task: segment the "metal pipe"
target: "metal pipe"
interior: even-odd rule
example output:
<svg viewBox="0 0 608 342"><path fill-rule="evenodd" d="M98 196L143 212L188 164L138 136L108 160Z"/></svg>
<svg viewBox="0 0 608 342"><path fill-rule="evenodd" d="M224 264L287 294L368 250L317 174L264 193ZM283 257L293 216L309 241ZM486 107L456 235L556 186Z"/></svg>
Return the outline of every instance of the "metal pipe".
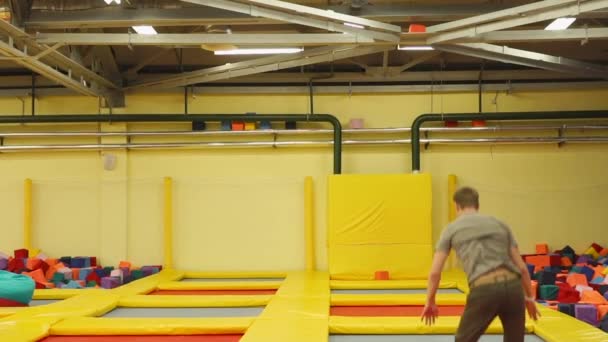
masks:
<svg viewBox="0 0 608 342"><path fill-rule="evenodd" d="M276 129L268 129L264 130L242 131L222 131L218 130L202 131L150 131L128 132L25 132L21 133L9 132L4 133L0 132L0 137L9 138L32 138L55 137L122 137L127 136L131 137L144 136L148 136L152 137L159 136L259 136L280 134L291 135L313 135L328 134L333 132L333 130L323 129L298 129L294 130ZM458 133L459 132L489 132L512 131L533 131L564 130L608 130L608 125L545 125L541 126L496 126L474 127L434 127L420 128L420 132ZM342 134L390 134L407 133L411 132L411 128L407 127L399 127L395 128L342 129Z"/></svg>
<svg viewBox="0 0 608 342"><path fill-rule="evenodd" d="M0 124L19 123L66 123L105 122L191 122L196 121L209 122L227 120L251 120L253 116L244 114L138 114L114 114L110 115L64 115L24 116L0 116ZM256 114L255 119L258 120L276 121L325 122L330 123L333 127L334 138L333 159L333 170L334 174L341 174L342 127L340 121L334 116L327 114L317 114L313 115L299 114L276 114L272 115L264 114Z"/></svg>
<svg viewBox="0 0 608 342"><path fill-rule="evenodd" d="M420 128L423 123L432 121L439 122L448 120L459 121L483 120L502 121L517 121L540 120L588 119L608 118L608 110L602 110L598 111L565 111L543 112L515 112L493 113L464 113L444 115L442 114L423 114L417 117L414 121L411 134L412 140L412 172L420 172Z"/></svg>
<svg viewBox="0 0 608 342"><path fill-rule="evenodd" d="M47 151L52 150L64 151L79 150L91 150L130 149L134 150L143 149L193 148L255 148L266 147L270 148L285 147L322 147L334 145L332 140L325 140L313 141L272 141L250 142L190 142L168 143L135 143L113 144L79 144L57 145L8 145L0 146L0 152L34 151L39 150ZM561 142L576 143L608 143L608 136L588 137L526 137L504 138L468 138L446 139L420 139L419 144L482 144L486 143L495 144L556 144ZM346 146L399 145L411 144L412 139L381 139L371 140L343 140L342 144Z"/></svg>

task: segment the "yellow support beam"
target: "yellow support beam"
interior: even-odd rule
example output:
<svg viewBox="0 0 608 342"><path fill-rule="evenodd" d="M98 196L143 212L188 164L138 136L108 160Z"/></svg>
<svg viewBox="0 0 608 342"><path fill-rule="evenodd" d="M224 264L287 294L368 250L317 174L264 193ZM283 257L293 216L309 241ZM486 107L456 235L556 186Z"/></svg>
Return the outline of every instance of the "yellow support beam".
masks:
<svg viewBox="0 0 608 342"><path fill-rule="evenodd" d="M305 178L304 190L305 196L304 205L305 213L304 211L305 225L305 239L306 271L314 271L316 268L315 255L314 230L314 208L313 195L314 197L313 188L313 179L310 175Z"/></svg>
<svg viewBox="0 0 608 342"><path fill-rule="evenodd" d="M165 269L171 269L173 265L173 198L172 191L173 185L172 178L169 177L165 177L164 182L164 240L164 265L163 265Z"/></svg>
<svg viewBox="0 0 608 342"><path fill-rule="evenodd" d="M32 248L32 179L24 179L24 206L23 213L24 217L23 224L23 228L24 248L31 250Z"/></svg>
<svg viewBox="0 0 608 342"><path fill-rule="evenodd" d="M453 196L457 189L457 179L456 175L450 174L448 177L448 222L452 222L456 217L456 206L453 200ZM450 269L456 268L456 258L453 250L449 256L447 264Z"/></svg>

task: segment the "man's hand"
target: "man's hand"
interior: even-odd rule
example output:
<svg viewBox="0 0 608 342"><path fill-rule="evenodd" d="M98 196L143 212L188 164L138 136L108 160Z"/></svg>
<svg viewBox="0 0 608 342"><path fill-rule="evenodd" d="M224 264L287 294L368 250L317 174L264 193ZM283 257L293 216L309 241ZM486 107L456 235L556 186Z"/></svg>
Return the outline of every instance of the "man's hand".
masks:
<svg viewBox="0 0 608 342"><path fill-rule="evenodd" d="M422 321L424 321L426 325L433 325L438 317L438 308L436 304L429 304L427 303L424 308L422 313L421 320Z"/></svg>
<svg viewBox="0 0 608 342"><path fill-rule="evenodd" d="M535 321L539 319L541 316L534 301L532 301L526 300L525 303L526 303L526 307L529 317Z"/></svg>

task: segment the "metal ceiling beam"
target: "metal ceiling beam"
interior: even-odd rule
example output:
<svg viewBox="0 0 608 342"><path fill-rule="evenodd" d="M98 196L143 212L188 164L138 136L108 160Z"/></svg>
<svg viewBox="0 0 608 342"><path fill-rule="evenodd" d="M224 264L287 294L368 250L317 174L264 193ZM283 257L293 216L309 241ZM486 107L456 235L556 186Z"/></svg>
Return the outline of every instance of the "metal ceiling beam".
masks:
<svg viewBox="0 0 608 342"><path fill-rule="evenodd" d="M538 30L522 30L500 31L484 33L473 37L468 37L457 41L468 42L536 42L549 41L549 42L565 40L584 40L588 39L592 40L601 39L608 39L608 28L584 28L582 29L569 29L556 31Z"/></svg>
<svg viewBox="0 0 608 342"><path fill-rule="evenodd" d="M272 34L243 34L239 33L229 34L195 33L176 34L164 33L153 35L125 34L117 33L40 33L35 36L38 43L45 44L63 43L67 45L129 45L134 46L138 45L161 46L199 47L203 44L226 44L260 46L275 46L280 45L297 46L343 44L350 44L373 43L374 39L364 37L338 33L308 34L286 34L282 33Z"/></svg>
<svg viewBox="0 0 608 342"><path fill-rule="evenodd" d="M602 66L549 55L512 48L505 46L500 46L483 43L463 43L457 44L435 45L436 49L443 51L479 58L497 61L504 63L522 65L530 67L569 73L591 77L608 79L608 68Z"/></svg>
<svg viewBox="0 0 608 342"><path fill-rule="evenodd" d="M13 24L18 25L16 26L22 27L25 20L29 17L31 9L32 4L32 0L8 0L8 4L11 10Z"/></svg>
<svg viewBox="0 0 608 342"><path fill-rule="evenodd" d="M252 3L266 7L296 13L300 15L303 14L330 20L336 21L340 23L348 22L349 23L361 25L368 28L377 29L389 32L400 33L402 30L400 26L393 25L373 20L366 19L361 17L334 12L333 10L325 10L278 0L242 0L246 3ZM181 0L183 1L192 2L189 0Z"/></svg>
<svg viewBox="0 0 608 342"><path fill-rule="evenodd" d="M0 41L0 53L5 56L14 59L14 62L27 68L57 83L75 91L80 94L91 96L101 96L101 94L95 90L88 87L82 83L75 81L70 77L52 68L34 57L19 50L4 42Z"/></svg>
<svg viewBox="0 0 608 342"><path fill-rule="evenodd" d="M537 22L555 19L561 17L572 16L576 16L580 13L588 12L600 9L608 8L608 0L588 0L574 3L565 6L557 7L553 6L545 11L525 13L525 15L492 22L483 23L470 27L464 27L457 25L455 30L451 31L437 31L437 26L430 27L429 29L440 33L427 39L427 44L434 44L442 42L446 42L468 37L473 37L480 34L495 31L502 30ZM546 0L537 3L549 3L554 1ZM518 11L514 11L512 15L517 15ZM445 25L442 30L446 30ZM562 0L569 2L571 0ZM505 17L504 14L501 18Z"/></svg>
<svg viewBox="0 0 608 342"><path fill-rule="evenodd" d="M289 23L312 27L335 32L339 32L386 41L399 41L399 36L396 32L389 33L377 31L370 29L352 27L339 22L336 22L326 18L319 19L308 16L262 7L247 3L246 4L228 0L181 0L181 1L205 6L218 8L244 14L256 17L257 16Z"/></svg>
<svg viewBox="0 0 608 342"><path fill-rule="evenodd" d="M168 88L221 80L279 70L326 62L386 51L387 47L366 47L348 46L346 47L326 47L308 50L295 54L264 57L242 62L215 67L181 74L160 79L137 83L129 88L157 87Z"/></svg>

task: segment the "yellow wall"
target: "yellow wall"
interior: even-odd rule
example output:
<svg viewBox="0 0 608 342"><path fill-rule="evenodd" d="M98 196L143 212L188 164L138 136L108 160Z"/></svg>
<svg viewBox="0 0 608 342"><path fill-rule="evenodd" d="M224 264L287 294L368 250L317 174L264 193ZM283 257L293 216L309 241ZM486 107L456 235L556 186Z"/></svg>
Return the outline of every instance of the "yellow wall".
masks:
<svg viewBox="0 0 608 342"><path fill-rule="evenodd" d="M326 176L332 171L332 154L329 148L289 149L154 151L111 152L118 156L117 169L104 171L101 152L84 152L0 154L0 214L3 220L0 250L7 251L21 247L22 179L30 177L34 183L34 243L52 256L84 254L101 256L105 263L115 263L123 257L140 264L162 264L162 177L169 176L174 178L175 265L180 268L214 270L304 269L303 196L304 176L314 176L315 188L317 265L326 269ZM447 174L457 174L460 183L479 187L483 211L503 218L511 225L524 252L533 252L535 242L546 241L555 249L567 243L580 250L593 241L608 245L604 232L607 222L608 182L604 179L608 166L608 147L601 145L567 145L561 148L554 146L433 146L422 154L422 170L433 175L433 218L435 239L447 221ZM409 126L416 115L429 112L473 112L477 110L477 94L473 93L443 94L319 95L315 97L315 112L335 114L345 123L351 118L364 117L367 127ZM484 107L489 111L607 109L608 90L595 91L500 93L494 105L495 93L484 94ZM190 113L307 113L309 97L302 95L198 95L189 102ZM348 173L401 173L410 171L409 147L344 147L343 172ZM184 109L181 95L136 95L127 97L128 108L113 111L117 113L179 113ZM99 113L97 100L78 97L44 97L37 100L39 114L66 113ZM0 106L6 114L21 114L21 102L16 99L0 99ZM60 126L52 129L75 130L74 126ZM14 126L11 130L31 129ZM123 125L112 129L127 129Z"/></svg>

